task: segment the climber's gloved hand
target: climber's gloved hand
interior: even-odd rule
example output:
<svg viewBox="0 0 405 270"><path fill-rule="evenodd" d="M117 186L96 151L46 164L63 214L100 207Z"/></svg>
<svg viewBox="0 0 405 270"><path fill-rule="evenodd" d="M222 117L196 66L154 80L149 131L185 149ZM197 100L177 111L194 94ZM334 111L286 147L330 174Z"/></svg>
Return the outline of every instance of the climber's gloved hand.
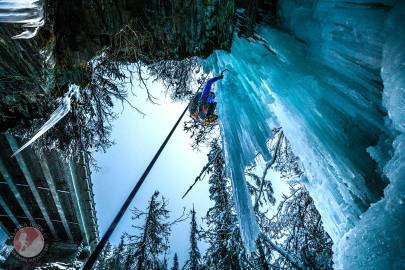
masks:
<svg viewBox="0 0 405 270"><path fill-rule="evenodd" d="M228 69L224 69L221 73L220 78L223 79L224 77L224 72L226 71L230 71Z"/></svg>

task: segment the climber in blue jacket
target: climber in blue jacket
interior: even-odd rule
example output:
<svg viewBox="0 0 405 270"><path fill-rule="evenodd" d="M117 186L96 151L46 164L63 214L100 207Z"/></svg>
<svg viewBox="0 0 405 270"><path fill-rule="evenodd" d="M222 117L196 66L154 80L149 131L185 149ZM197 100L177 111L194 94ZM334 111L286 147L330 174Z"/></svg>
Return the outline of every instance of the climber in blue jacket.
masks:
<svg viewBox="0 0 405 270"><path fill-rule="evenodd" d="M211 92L212 86L215 82L223 78L223 74L221 74L221 75L208 80L206 84L203 89L202 93L199 99L199 103L207 101L209 103L215 102L214 101L214 97L212 96L213 92Z"/></svg>
<svg viewBox="0 0 405 270"><path fill-rule="evenodd" d="M223 73L227 70L221 71L221 75L208 80L203 89L203 90L199 96L199 93L195 96L192 104L190 110L192 114L197 120L201 119L205 125L208 125L217 122L218 116L214 113L216 108L215 93L211 91L212 89L212 85L217 81L224 78Z"/></svg>

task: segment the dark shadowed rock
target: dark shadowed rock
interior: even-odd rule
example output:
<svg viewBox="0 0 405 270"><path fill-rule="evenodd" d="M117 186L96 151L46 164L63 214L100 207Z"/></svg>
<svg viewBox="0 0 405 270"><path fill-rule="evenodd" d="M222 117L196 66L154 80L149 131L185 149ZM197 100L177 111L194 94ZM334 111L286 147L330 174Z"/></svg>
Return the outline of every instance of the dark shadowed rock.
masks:
<svg viewBox="0 0 405 270"><path fill-rule="evenodd" d="M41 119L49 115L54 105L53 101L67 90L68 85L73 83L85 86L90 76L86 67L87 63L102 52L110 55L114 60L128 63L139 61L150 63L162 60L178 60L193 56L208 57L215 49L230 50L232 35L232 20L235 8L234 1L206 0L192 0L188 1L178 0L146 0L142 1L130 0L60 0L54 1L48 0L46 6L46 24L35 38L28 40L11 40L11 36L18 32L17 28L11 25L1 26L0 31L0 96L0 132L12 128L26 128L31 126L34 119ZM123 36L127 43L122 44Z"/></svg>

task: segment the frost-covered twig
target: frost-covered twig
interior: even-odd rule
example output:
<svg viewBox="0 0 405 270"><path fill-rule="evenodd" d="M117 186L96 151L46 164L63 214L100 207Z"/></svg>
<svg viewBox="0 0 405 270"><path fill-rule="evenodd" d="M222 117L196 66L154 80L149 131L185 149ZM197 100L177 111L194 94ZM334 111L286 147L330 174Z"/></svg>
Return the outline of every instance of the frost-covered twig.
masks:
<svg viewBox="0 0 405 270"><path fill-rule="evenodd" d="M300 262L289 254L288 252L281 247L276 244L268 237L264 234L261 234L261 238L266 241L269 245L293 265L295 267L298 269L303 270L307 270L308 268L301 262Z"/></svg>
<svg viewBox="0 0 405 270"><path fill-rule="evenodd" d="M198 176L196 178L193 183L188 189L182 197L182 200L187 195L196 184L199 181L203 179L202 177L203 175L214 161L215 161L222 152L222 150L219 150L216 154L214 158L205 165Z"/></svg>
<svg viewBox="0 0 405 270"><path fill-rule="evenodd" d="M171 222L170 221L170 226L174 225L174 224L182 222L187 219L189 218L189 214L187 214L185 213L186 209L187 208L183 207L183 211L181 215L177 218Z"/></svg>
<svg viewBox="0 0 405 270"><path fill-rule="evenodd" d="M276 147L276 148L273 154L272 160L268 163L267 163L261 179L261 184L258 196L257 197L255 202L254 209L257 209L261 195L262 195L265 181L265 178L269 169L275 162L277 158L278 153L281 143L283 136L283 132L280 132Z"/></svg>

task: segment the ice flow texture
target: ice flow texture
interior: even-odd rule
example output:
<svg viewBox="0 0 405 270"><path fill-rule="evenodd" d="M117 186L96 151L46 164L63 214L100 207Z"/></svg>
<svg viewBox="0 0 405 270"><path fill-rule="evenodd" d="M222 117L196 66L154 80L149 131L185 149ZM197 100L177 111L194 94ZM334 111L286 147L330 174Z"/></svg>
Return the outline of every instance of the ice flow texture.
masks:
<svg viewBox="0 0 405 270"><path fill-rule="evenodd" d="M44 25L44 13L43 0L0 0L0 23L12 23L23 24L23 27L27 29L21 33L11 38L15 39L28 39L34 37L38 32L40 27Z"/></svg>
<svg viewBox="0 0 405 270"><path fill-rule="evenodd" d="M404 132L404 53L399 50L403 47L404 30L403 5L394 6L394 1L296 1L284 0L279 2L279 13L283 31L265 25L256 30L262 41L248 41L235 36L231 52L217 52L205 62L205 67L216 74L226 67L231 70L219 84L218 99L218 109L226 159L228 163L243 240L248 247L252 248L258 231L252 211L251 200L246 188L244 169L258 152L269 158L265 142L271 135L271 127L281 125L296 154L300 157L308 178L306 185L319 209L325 226L335 243L335 258L337 269L363 269L362 264L369 263L369 269L387 269L404 258L404 233L396 229L404 225L404 197L398 197L401 186L396 179L405 177L404 170L403 137L396 132ZM389 224L393 226L380 235L383 239L372 236ZM383 243L390 243L390 250L378 248ZM382 211L389 211L388 218L384 218ZM350 252L350 248L357 245L356 252ZM394 220L394 212L402 215ZM381 200L386 184L385 198ZM379 220L379 224L374 223L373 219ZM396 260L390 260L396 254Z"/></svg>

